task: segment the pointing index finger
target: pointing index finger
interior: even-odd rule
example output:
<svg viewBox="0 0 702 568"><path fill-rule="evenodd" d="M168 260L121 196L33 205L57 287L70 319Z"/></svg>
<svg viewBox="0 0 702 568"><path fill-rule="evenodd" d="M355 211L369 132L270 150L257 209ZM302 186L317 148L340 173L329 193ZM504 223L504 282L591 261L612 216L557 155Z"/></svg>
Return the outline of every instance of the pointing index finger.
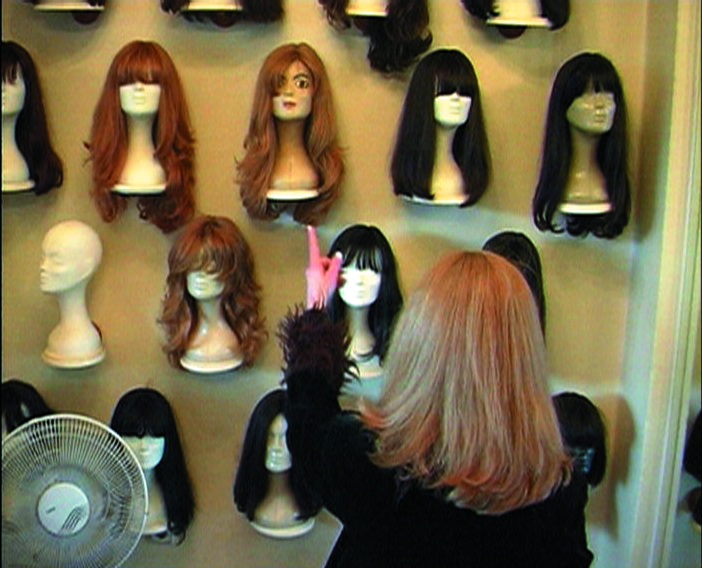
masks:
<svg viewBox="0 0 702 568"><path fill-rule="evenodd" d="M318 241L315 228L308 224L307 229L309 245L309 261L311 266L319 265L321 262Z"/></svg>

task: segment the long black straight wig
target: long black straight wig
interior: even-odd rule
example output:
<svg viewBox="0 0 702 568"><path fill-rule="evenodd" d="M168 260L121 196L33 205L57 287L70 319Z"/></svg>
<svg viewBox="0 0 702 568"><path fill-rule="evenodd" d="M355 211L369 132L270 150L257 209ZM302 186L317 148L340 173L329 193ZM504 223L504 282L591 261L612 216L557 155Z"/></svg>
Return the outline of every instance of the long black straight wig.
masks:
<svg viewBox="0 0 702 568"><path fill-rule="evenodd" d="M269 485L269 473L266 469L265 462L268 436L271 424L278 415L285 414L287 403L287 393L285 389L275 389L265 394L258 402L251 413L247 426L233 488L233 498L238 511L245 514L249 521L254 521L256 510L267 494ZM292 466L290 472L290 486L299 509L300 521L317 515L321 507L321 501L308 487L302 475L302 469L296 465L294 456L292 456Z"/></svg>
<svg viewBox="0 0 702 568"><path fill-rule="evenodd" d="M369 328L375 340L373 355L377 355L382 363L387 350L396 319L403 306L403 297L400 287L396 260L390 244L382 232L375 225L355 224L344 229L335 239L329 249L328 256L332 257L337 251L343 255L342 267L355 266L361 269L370 269L380 274L381 280L378 298L369 308L368 317ZM341 298L337 287L326 310L332 322L346 321L347 306Z"/></svg>
<svg viewBox="0 0 702 568"><path fill-rule="evenodd" d="M113 411L109 426L122 437L163 437L165 441L163 457L155 469L156 479L163 492L168 520L168 531L183 538L194 515L195 503L190 478L187 470L175 417L168 401L159 391L144 387L128 391L120 398Z"/></svg>
<svg viewBox="0 0 702 568"><path fill-rule="evenodd" d="M621 234L629 219L631 204L628 168L627 110L621 81L613 64L600 53L585 52L573 56L560 67L553 82L547 114L541 164L540 174L532 204L534 223L539 230L557 233L565 231L574 236L583 236L589 233L601 238L612 238ZM597 163L606 181L606 191L611 207L609 212L595 215L577 214L565 214L565 227L560 226L554 219L565 192L572 156L571 126L567 119L567 112L573 101L591 88L598 92L612 93L616 104L614 119L611 129L600 136L596 152Z"/></svg>
<svg viewBox="0 0 702 568"><path fill-rule="evenodd" d="M462 207L475 204L485 192L490 177L490 155L482 108L479 82L473 65L465 54L455 49L437 49L424 56L416 66L409 84L400 120L391 166L391 175L395 194L429 200L433 199L430 188L435 159L437 126L434 113L434 99L439 94L458 92L472 99L469 115L465 123L459 126L454 134L452 151L454 159L461 170L466 197Z"/></svg>
<svg viewBox="0 0 702 568"><path fill-rule="evenodd" d="M30 178L35 182L34 193L38 195L44 194L53 188L61 186L63 182L63 163L51 144L43 98L37 69L28 51L16 42L10 41L2 41L2 78L5 83L15 83L20 72L26 88L24 105L18 116L15 128L15 137L17 146L27 164Z"/></svg>

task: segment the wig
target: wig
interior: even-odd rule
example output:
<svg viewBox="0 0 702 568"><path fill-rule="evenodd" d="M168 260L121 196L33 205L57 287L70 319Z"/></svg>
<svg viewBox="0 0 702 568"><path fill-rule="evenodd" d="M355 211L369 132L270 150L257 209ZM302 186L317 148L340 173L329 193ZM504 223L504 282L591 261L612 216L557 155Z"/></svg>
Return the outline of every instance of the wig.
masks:
<svg viewBox="0 0 702 568"><path fill-rule="evenodd" d="M537 305L542 331L545 332L546 322L546 304L543 286L542 267L539 252L531 240L522 233L510 231L504 231L493 236L486 241L481 249L500 255L508 260L517 267L529 285Z"/></svg>
<svg viewBox="0 0 702 568"><path fill-rule="evenodd" d="M280 414L286 415L287 395L285 389L276 389L265 394L256 405L249 419L246 431L233 489L234 501L238 511L245 514L249 521L254 520L256 511L268 492L268 473L265 466L265 460L268 434L272 422ZM290 475L290 486L299 509L300 520L308 519L316 515L321 507L321 501L311 492L303 478L301 468L295 464L294 455Z"/></svg>
<svg viewBox="0 0 702 568"><path fill-rule="evenodd" d="M218 274L224 288L221 298L221 310L223 317L238 339L244 358L244 366L251 366L266 336L263 318L259 315L261 286L256 282L253 254L241 231L229 218L219 216L201 215L190 222L177 237L169 253L168 260L169 272L160 322L165 329L167 340L164 349L172 366L179 368L181 358L186 351L197 331L199 318L197 303L187 290L187 276L190 272L202 270Z"/></svg>
<svg viewBox="0 0 702 568"><path fill-rule="evenodd" d="M249 129L244 142L245 156L237 165L242 202L248 213L253 219L272 220L280 215L266 199L277 154L276 118L272 114L272 98L276 95L282 76L292 63L299 61L309 69L314 91L312 109L305 126L304 141L307 152L320 178L319 195L313 199L297 203L292 217L301 224L318 225L340 194L340 184L344 169L342 152L337 140L336 123L331 88L323 63L312 47L305 43L282 45L269 54L262 66L257 79Z"/></svg>
<svg viewBox="0 0 702 568"><path fill-rule="evenodd" d="M381 275L381 283L378 298L370 307L368 315L368 324L375 341L372 354L378 356L381 362L384 358L396 319L403 305L403 299L399 283L395 256L389 243L379 228L369 225L357 224L346 228L337 236L330 248L328 256L332 256L337 252L341 252L343 257L342 268L355 265L360 269L371 269ZM335 322L346 319L347 306L341 298L337 287L327 308L331 320Z"/></svg>
<svg viewBox="0 0 702 568"><path fill-rule="evenodd" d="M440 489L450 501L480 512L498 514L541 501L571 479L570 461L560 437L556 415L547 388L546 352L535 303L528 285L517 269L507 260L490 252L454 252L442 257L412 294L398 320L385 363L386 381L378 403L366 401L362 416L366 425L379 436L371 458L379 467L400 468L403 478L416 480L423 487Z"/></svg>
<svg viewBox="0 0 702 568"><path fill-rule="evenodd" d="M490 159L487 136L484 124L479 85L473 65L462 52L454 49L440 49L428 53L416 66L409 84L400 121L391 167L391 172L395 194L429 200L433 199L430 187L435 161L437 126L434 113L434 100L436 96L458 92L463 96L471 97L472 101L467 121L458 127L454 135L452 151L455 162L461 170L466 198L462 207L474 204L483 194L489 181Z"/></svg>
<svg viewBox="0 0 702 568"><path fill-rule="evenodd" d="M573 459L575 468L580 470L585 476L589 485L595 487L599 485L604 477L607 463L607 454L606 445L607 433L604 420L600 411L586 396L573 392L564 392L553 396L553 402L559 422L560 430L564 442Z"/></svg>
<svg viewBox="0 0 702 568"><path fill-rule="evenodd" d="M241 10L198 10L194 6L192 10L182 11L190 6L190 0L161 0L161 7L163 11L175 14L180 12L187 20L198 20L209 19L219 27L229 27L240 21L249 21L259 23L267 23L281 20L283 16L282 0L238 0L241 6Z"/></svg>
<svg viewBox="0 0 702 568"><path fill-rule="evenodd" d="M51 145L42 94L36 66L27 50L13 41L2 41L2 82L14 84L20 73L25 84L25 98L24 105L18 116L15 128L15 135L17 146L27 165L30 177L34 182L34 192L38 195L44 194L53 188L61 186L63 182L63 166L61 160Z"/></svg>
<svg viewBox="0 0 702 568"><path fill-rule="evenodd" d="M549 20L552 30L558 29L564 26L568 21L570 14L570 0L540 0L541 16ZM496 17L500 15L499 8L499 1L493 0L461 0L466 10L473 16L483 20Z"/></svg>
<svg viewBox="0 0 702 568"><path fill-rule="evenodd" d="M71 13L75 21L81 24L90 24L97 20L101 12L72 6ZM93 8L104 7L108 0L84 0L84 3ZM31 3L36 6L36 5L41 4L41 0L24 0L27 2ZM68 2L68 4L74 5L76 2Z"/></svg>
<svg viewBox="0 0 702 568"><path fill-rule="evenodd" d="M2 415L4 434L8 434L20 426L33 419L53 414L53 410L49 407L36 389L30 384L17 379L10 379L2 383L1 399L2 403Z"/></svg>
<svg viewBox="0 0 702 568"><path fill-rule="evenodd" d="M325 11L329 21L336 29L345 29L354 24L370 41L367 57L372 68L385 73L403 71L417 60L417 58L429 49L433 38L429 28L429 13L426 0L387 0L387 17L351 16L347 14L348 0L318 0Z"/></svg>
<svg viewBox="0 0 702 568"><path fill-rule="evenodd" d="M91 194L103 220L110 223L127 208L127 197L111 191L119 180L126 160L128 146L127 121L120 104L119 87L136 82L157 83L161 88L159 107L153 128L155 155L166 173L166 192L155 195L143 195L138 198L140 217L153 223L165 233L172 232L190 220L195 210L193 165L194 141L182 85L176 69L168 54L159 44L149 41L133 41L123 47L116 55L111 65L94 113L90 141L87 145L93 164L93 186Z"/></svg>
<svg viewBox="0 0 702 568"><path fill-rule="evenodd" d="M563 64L558 71L553 82L547 114L540 175L532 203L534 223L539 230L561 233L564 228L556 224L553 219L563 198L571 164L572 152L571 126L566 117L567 111L573 102L591 87L597 92L613 93L616 106L613 124L610 130L599 136L596 152L597 163L606 181L606 191L612 208L609 212L595 215L565 214L565 230L571 235L578 236L592 232L596 237L611 238L619 236L628 222L631 205L627 158L627 113L621 81L612 63L600 54L587 52L576 55Z"/></svg>
<svg viewBox="0 0 702 568"><path fill-rule="evenodd" d="M194 498L189 475L187 471L175 417L168 401L160 392L150 388L137 388L127 392L120 398L113 411L110 426L116 433L123 437L161 437L165 439L165 445L163 457L155 469L155 476L163 493L168 520L168 531L183 539L194 514Z"/></svg>

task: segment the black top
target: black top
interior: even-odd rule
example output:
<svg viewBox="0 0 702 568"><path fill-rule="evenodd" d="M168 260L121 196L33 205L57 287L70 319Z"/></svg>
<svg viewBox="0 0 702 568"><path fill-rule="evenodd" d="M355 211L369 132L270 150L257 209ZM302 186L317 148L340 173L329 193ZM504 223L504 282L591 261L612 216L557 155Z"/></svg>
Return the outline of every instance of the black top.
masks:
<svg viewBox="0 0 702 568"><path fill-rule="evenodd" d="M319 353L299 355L301 346L294 333L281 335L286 353L286 380L288 387L288 444L296 464L303 467L306 480L319 495L325 507L341 521L343 529L327 563L327 567L393 568L510 567L553 567L576 568L590 566L593 556L587 546L584 511L589 496L585 478L575 472L569 485L560 489L543 502L499 515L480 514L470 509L458 507L446 500L440 492L424 488L413 481L403 480L399 471L380 468L372 463L368 456L374 446L374 435L363 427L356 414L341 410L338 401L339 379L329 376L328 358ZM319 324L320 341L315 340L316 331L305 324L305 345L317 351L339 330L323 320L317 311L308 311L288 318L288 331L296 329L295 323L306 318Z"/></svg>

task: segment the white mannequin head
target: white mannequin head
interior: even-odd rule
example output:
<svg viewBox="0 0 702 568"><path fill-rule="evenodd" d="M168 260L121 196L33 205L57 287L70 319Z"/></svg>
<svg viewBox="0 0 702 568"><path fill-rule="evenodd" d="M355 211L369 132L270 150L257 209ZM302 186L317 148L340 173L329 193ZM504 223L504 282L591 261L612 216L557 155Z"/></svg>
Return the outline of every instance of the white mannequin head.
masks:
<svg viewBox="0 0 702 568"><path fill-rule="evenodd" d="M289 65L282 77L277 93L272 99L273 107L273 115L280 120L299 120L307 118L311 114L314 89L311 73L307 66L297 59Z"/></svg>
<svg viewBox="0 0 702 568"><path fill-rule="evenodd" d="M161 461L163 457L165 449L165 437L154 437L147 435L142 437L130 436L123 437L124 442L132 449L143 471L148 471L153 470Z"/></svg>
<svg viewBox="0 0 702 568"><path fill-rule="evenodd" d="M19 114L24 106L26 90L26 86L22 74L21 68L19 66L16 71L17 75L14 83L9 81L3 81L2 86L2 116L11 116Z"/></svg>
<svg viewBox="0 0 702 568"><path fill-rule="evenodd" d="M99 264L102 256L102 247L100 239L96 232L89 226L79 221L71 220L57 224L47 232L42 243L43 257L40 270L40 286L42 291L46 293L58 293L76 287L90 278Z"/></svg>
<svg viewBox="0 0 702 568"><path fill-rule="evenodd" d="M596 93L593 89L589 89L579 97L575 98L566 113L566 117L569 123L576 128L584 132L594 134L601 134L609 131L612 127L616 110L615 98L613 93L601 91Z"/></svg>
<svg viewBox="0 0 702 568"><path fill-rule="evenodd" d="M441 125L448 128L453 128L459 126L467 121L472 101L471 97L462 95L457 91L451 94L441 94L436 96L434 100L434 113L436 121Z"/></svg>
<svg viewBox="0 0 702 568"><path fill-rule="evenodd" d="M160 101L161 89L160 85L156 83L145 83L137 81L137 82L119 86L120 105L125 114L133 116L154 115L158 110Z"/></svg>
<svg viewBox="0 0 702 568"><path fill-rule="evenodd" d="M265 465L267 470L272 473L281 473L290 470L292 466L292 458L287 445L286 436L288 425L285 416L281 413L274 418L269 428L266 449Z"/></svg>
<svg viewBox="0 0 702 568"><path fill-rule="evenodd" d="M353 308L366 307L371 305L378 299L382 279L381 274L368 267L362 269L358 267L358 262L354 261L350 266L341 269L342 282L338 290L340 296L343 302L348 306Z"/></svg>
<svg viewBox="0 0 702 568"><path fill-rule="evenodd" d="M209 272L202 270L187 273L186 277L187 289L191 296L197 301L204 301L213 299L219 297L223 293L225 285L220 278L220 274L213 272Z"/></svg>

